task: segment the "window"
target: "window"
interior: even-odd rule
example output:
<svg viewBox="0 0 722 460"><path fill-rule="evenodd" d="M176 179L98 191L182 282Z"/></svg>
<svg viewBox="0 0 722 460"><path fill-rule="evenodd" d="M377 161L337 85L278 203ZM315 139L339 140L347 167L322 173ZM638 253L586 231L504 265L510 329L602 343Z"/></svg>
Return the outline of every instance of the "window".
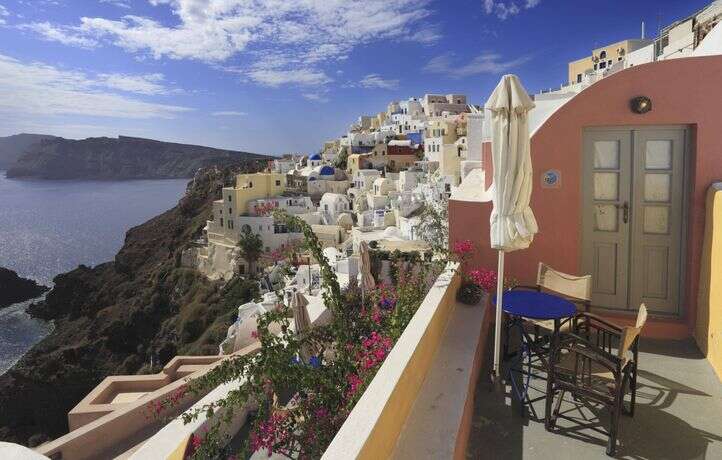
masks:
<svg viewBox="0 0 722 460"><path fill-rule="evenodd" d="M603 69L606 68L606 62L600 62L599 65L599 69Z"/></svg>
<svg viewBox="0 0 722 460"><path fill-rule="evenodd" d="M222 228L224 224L224 220L221 216L220 221L220 225Z"/></svg>
<svg viewBox="0 0 722 460"><path fill-rule="evenodd" d="M593 67L594 70L597 70L598 69L598 65L595 63Z"/></svg>
<svg viewBox="0 0 722 460"><path fill-rule="evenodd" d="M281 185L281 181L280 180L276 180L275 182L276 186L280 186Z"/></svg>
<svg viewBox="0 0 722 460"><path fill-rule="evenodd" d="M600 56L599 54L600 59L606 59L606 51L601 51Z"/></svg>
<svg viewBox="0 0 722 460"><path fill-rule="evenodd" d="M239 265L239 273L241 274L245 274L245 265Z"/></svg>
<svg viewBox="0 0 722 460"><path fill-rule="evenodd" d="M577 83L581 83L582 79L582 74L580 73L581 74L577 74L577 80L576 78Z"/></svg>
<svg viewBox="0 0 722 460"><path fill-rule="evenodd" d="M251 182L249 182L248 185L249 188L252 188L253 187L253 183Z"/></svg>
<svg viewBox="0 0 722 460"><path fill-rule="evenodd" d="M611 66L613 62L612 60L608 60L608 61L607 65L610 66Z"/></svg>
<svg viewBox="0 0 722 460"><path fill-rule="evenodd" d="M233 215L232 208L229 208L228 212L230 216L231 215L232 216Z"/></svg>
<svg viewBox="0 0 722 460"><path fill-rule="evenodd" d="M230 203L232 200L232 196L230 195L228 195L227 199Z"/></svg>
<svg viewBox="0 0 722 460"><path fill-rule="evenodd" d="M622 61L623 59L624 58L620 56L619 58L618 56L618 61Z"/></svg>

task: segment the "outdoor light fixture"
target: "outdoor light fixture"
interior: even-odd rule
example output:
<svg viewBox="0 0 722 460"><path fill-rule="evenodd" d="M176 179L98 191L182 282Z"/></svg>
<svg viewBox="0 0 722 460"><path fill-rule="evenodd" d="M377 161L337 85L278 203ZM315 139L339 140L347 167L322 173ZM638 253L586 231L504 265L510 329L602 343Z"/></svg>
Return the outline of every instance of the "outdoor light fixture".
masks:
<svg viewBox="0 0 722 460"><path fill-rule="evenodd" d="M652 107L652 103L650 98L646 96L639 96L631 99L630 104L631 110L635 113L639 114L643 114L651 111Z"/></svg>

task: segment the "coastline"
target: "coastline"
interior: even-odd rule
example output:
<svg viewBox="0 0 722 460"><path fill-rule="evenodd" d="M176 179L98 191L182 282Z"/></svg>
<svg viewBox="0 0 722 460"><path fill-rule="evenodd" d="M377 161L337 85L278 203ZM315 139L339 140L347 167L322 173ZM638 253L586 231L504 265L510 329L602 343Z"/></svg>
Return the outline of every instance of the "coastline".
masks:
<svg viewBox="0 0 722 460"><path fill-rule="evenodd" d="M0 376L4 375L10 369L29 351L52 332L55 326L52 320L47 321L33 316L27 311L30 305L37 302L44 301L47 292L38 297L21 302L12 304L0 310L0 329L4 330L0 338L0 349L4 352L0 356Z"/></svg>

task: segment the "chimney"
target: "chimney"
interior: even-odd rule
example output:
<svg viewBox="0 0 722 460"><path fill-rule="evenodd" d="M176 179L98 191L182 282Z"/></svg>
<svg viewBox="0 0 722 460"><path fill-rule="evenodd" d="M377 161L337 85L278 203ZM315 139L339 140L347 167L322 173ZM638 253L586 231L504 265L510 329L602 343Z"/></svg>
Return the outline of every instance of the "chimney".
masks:
<svg viewBox="0 0 722 460"><path fill-rule="evenodd" d="M641 23L641 39L645 39L645 24L643 20Z"/></svg>

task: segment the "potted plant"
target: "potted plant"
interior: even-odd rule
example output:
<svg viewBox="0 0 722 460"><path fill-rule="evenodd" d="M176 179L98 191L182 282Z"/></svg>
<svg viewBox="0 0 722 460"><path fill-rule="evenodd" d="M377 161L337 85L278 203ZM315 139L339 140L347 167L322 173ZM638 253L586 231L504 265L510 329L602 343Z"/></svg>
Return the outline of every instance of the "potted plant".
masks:
<svg viewBox="0 0 722 460"><path fill-rule="evenodd" d="M456 297L458 301L466 305L475 305L479 303L482 297L482 290L470 275L468 268L469 259L474 248L473 243L469 240L464 240L453 243L452 251L453 257L459 264L458 270L461 276L461 283L457 291Z"/></svg>
<svg viewBox="0 0 722 460"><path fill-rule="evenodd" d="M485 293L491 293L495 292L497 284L498 276L496 271L484 268L479 268L471 270L469 266L469 259L474 248L472 242L468 240L453 243L452 252L455 260L459 262L459 271L461 275L461 283L456 296L457 300L466 305L477 305L481 300ZM512 277L506 277L504 281L504 290L510 290L519 283Z"/></svg>

